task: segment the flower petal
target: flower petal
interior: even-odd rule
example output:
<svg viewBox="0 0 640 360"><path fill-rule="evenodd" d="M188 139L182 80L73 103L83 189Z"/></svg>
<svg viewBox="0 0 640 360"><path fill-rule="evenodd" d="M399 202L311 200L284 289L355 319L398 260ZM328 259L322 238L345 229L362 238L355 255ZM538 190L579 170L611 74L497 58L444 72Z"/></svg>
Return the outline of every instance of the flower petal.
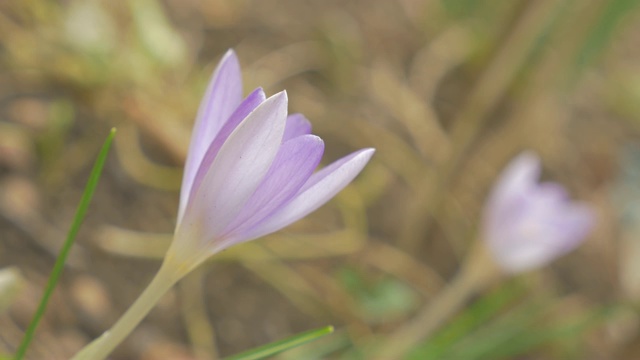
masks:
<svg viewBox="0 0 640 360"><path fill-rule="evenodd" d="M226 230L226 234L233 233L235 238L242 237L240 233L249 229L276 211L293 198L309 178L321 160L324 149L324 141L315 135L302 135L283 143L271 167L261 183L242 210Z"/></svg>
<svg viewBox="0 0 640 360"><path fill-rule="evenodd" d="M239 62L234 52L230 49L224 56L215 70L201 103L193 129L188 153L184 169L180 200L180 209L184 209L190 193L192 185L201 162L205 155L206 151L220 129L240 103L242 99L242 80Z"/></svg>
<svg viewBox="0 0 640 360"><path fill-rule="evenodd" d="M311 132L311 123L301 114L293 114L288 116L285 131L283 138L283 142L291 139L301 135L310 134Z"/></svg>
<svg viewBox="0 0 640 360"><path fill-rule="evenodd" d="M540 171L540 161L534 153L524 153L513 160L506 168L494 187L487 203L483 228L484 238L498 265L505 271L513 274L540 267L572 250L579 245L593 226L595 217L589 206L571 201L564 187L554 182L537 183Z"/></svg>
<svg viewBox="0 0 640 360"><path fill-rule="evenodd" d="M501 174L493 188L487 200L486 207L484 214L485 218L484 222L487 228L486 230L490 235L487 239L495 239L499 237L492 234L500 233L505 226L515 222L522 213L527 211L530 204L531 193L536 191L536 182L540 173L540 161L536 154L532 152L524 152L511 161Z"/></svg>
<svg viewBox="0 0 640 360"><path fill-rule="evenodd" d="M180 205L178 215L178 224L182 219L187 204L197 191L203 179L221 148L235 128L259 105L265 101L265 95L262 89L260 88L255 90L241 103L219 131L215 139L209 146L201 162L188 194L181 194ZM183 190L186 188L183 185Z"/></svg>
<svg viewBox="0 0 640 360"><path fill-rule="evenodd" d="M298 220L314 211L329 200L345 187L357 176L367 163L376 150L369 148L357 151L343 158L336 161L310 177L308 181L299 191L295 198L284 206L271 216L266 219L249 232L245 234L243 241L247 241L276 231Z"/></svg>
<svg viewBox="0 0 640 360"><path fill-rule="evenodd" d="M540 160L536 154L532 152L524 152L511 161L506 169L502 173L489 198L488 207L494 211L501 211L500 207L511 203L512 199L517 199L519 194L527 193L529 189L536 186L536 182L540 174L541 169Z"/></svg>
<svg viewBox="0 0 640 360"><path fill-rule="evenodd" d="M592 229L596 222L596 215L592 207L586 204L573 202L565 207L564 218L565 231L562 237L564 239L562 249L563 253L569 252L578 246L582 242Z"/></svg>
<svg viewBox="0 0 640 360"><path fill-rule="evenodd" d="M280 147L286 121L287 97L285 92L281 92L267 99L248 115L232 133L221 148L203 179L201 185L188 204L184 217L185 222L184 226L191 226L201 227L200 236L205 242L217 237L229 224L239 212L261 182L271 165Z"/></svg>
<svg viewBox="0 0 640 360"><path fill-rule="evenodd" d="M509 234L518 238L505 239L499 244L489 244L491 251L497 262L505 271L513 274L535 269L543 266L561 256L575 249L585 238L595 223L595 215L590 207L586 205L572 203L555 209L544 218L528 219L527 224L520 224L521 231Z"/></svg>

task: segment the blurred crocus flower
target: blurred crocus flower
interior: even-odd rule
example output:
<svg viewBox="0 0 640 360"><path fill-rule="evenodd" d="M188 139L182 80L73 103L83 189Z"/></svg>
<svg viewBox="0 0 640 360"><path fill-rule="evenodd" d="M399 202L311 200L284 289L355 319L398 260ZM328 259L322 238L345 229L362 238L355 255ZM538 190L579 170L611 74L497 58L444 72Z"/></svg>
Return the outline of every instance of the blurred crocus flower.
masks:
<svg viewBox="0 0 640 360"><path fill-rule="evenodd" d="M525 152L514 159L501 174L486 204L483 234L489 250L497 264L507 273L518 273L540 267L577 247L586 236L595 223L595 216L591 208L584 204L570 200L564 188L556 183L538 183L541 169L540 160L534 153Z"/></svg>
<svg viewBox="0 0 640 360"><path fill-rule="evenodd" d="M324 204L353 180L373 155L374 149L361 149L314 173L323 155L324 143L319 137L312 135L310 123L301 114L287 115L287 96L284 91L267 98L261 89L256 89L242 100L242 82L239 62L231 49L220 62L201 104L194 128L184 172L177 225L173 243L167 255L167 262L175 261L187 270L193 268L213 254L232 245L248 241L274 232L302 218Z"/></svg>
<svg viewBox="0 0 640 360"><path fill-rule="evenodd" d="M512 275L540 267L577 247L583 240L594 225L595 215L589 206L570 200L564 188L556 183L538 183L541 170L540 159L533 153L526 151L511 161L499 177L490 194L485 208L481 235L485 241L475 243L456 277L421 311L410 321L388 338L382 350L377 350L376 359L400 359L426 339L448 319L465 306L473 295L505 275Z"/></svg>

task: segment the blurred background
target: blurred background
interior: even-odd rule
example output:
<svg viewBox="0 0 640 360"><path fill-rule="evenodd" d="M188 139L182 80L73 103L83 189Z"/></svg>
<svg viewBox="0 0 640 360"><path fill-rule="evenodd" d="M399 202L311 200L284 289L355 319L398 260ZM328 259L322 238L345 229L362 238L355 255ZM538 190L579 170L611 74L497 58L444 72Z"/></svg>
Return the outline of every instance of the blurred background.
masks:
<svg viewBox="0 0 640 360"><path fill-rule="evenodd" d="M232 354L312 328L332 324L338 331L319 341L281 355L279 359L360 359L367 345L386 337L420 310L455 274L470 244L475 241L486 194L505 163L523 149L534 149L544 159L544 178L564 183L574 197L594 204L598 211L598 226L581 248L545 269L506 280L474 298L467 307L413 353L421 359L640 359L640 141L640 13L635 0L485 0L358 0L348 1L152 0L112 1L102 0L0 1L0 269L19 269L18 285L0 286L0 354L14 352L38 302L101 143L111 127L118 127L114 148L62 278L28 355L33 359L65 359L110 326L138 296L158 268L175 224L182 167L197 107L216 62L228 48L235 48L243 67L245 92L262 85L269 95L286 88L290 98L289 111L304 113L327 144L324 165L358 148L371 146L379 149L370 164L354 183L319 211L275 235L222 252L177 285L114 355L113 359L211 359Z"/></svg>

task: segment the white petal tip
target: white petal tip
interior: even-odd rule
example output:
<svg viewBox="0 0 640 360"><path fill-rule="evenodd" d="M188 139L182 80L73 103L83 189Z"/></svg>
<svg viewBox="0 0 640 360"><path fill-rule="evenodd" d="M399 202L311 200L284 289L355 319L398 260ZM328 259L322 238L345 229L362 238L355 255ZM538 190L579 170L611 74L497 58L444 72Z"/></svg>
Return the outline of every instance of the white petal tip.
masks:
<svg viewBox="0 0 640 360"><path fill-rule="evenodd" d="M272 97L276 97L280 99L281 98L285 100L283 101L288 101L288 96L286 90L283 90L273 95Z"/></svg>
<svg viewBox="0 0 640 360"><path fill-rule="evenodd" d="M240 77L240 63L234 51L230 48L223 56L219 62L217 68L220 73L231 72L236 72Z"/></svg>
<svg viewBox="0 0 640 360"><path fill-rule="evenodd" d="M538 168L541 162L540 158L537 153L531 150L525 150L518 155L513 161L513 162L525 167L530 168Z"/></svg>
<svg viewBox="0 0 640 360"><path fill-rule="evenodd" d="M305 138L310 140L307 140L313 142L318 143L324 143L324 141L319 136L312 134L305 134L307 135L301 135Z"/></svg>
<svg viewBox="0 0 640 360"><path fill-rule="evenodd" d="M281 92L277 93L266 99L266 101L260 106L272 106L277 108L282 107L284 107L285 113L288 102L287 93L284 91Z"/></svg>
<svg viewBox="0 0 640 360"><path fill-rule="evenodd" d="M361 150L360 149L360 153L356 156L362 156L360 157L366 158L367 163L376 151L376 149L374 148L366 148Z"/></svg>
<svg viewBox="0 0 640 360"><path fill-rule="evenodd" d="M222 58L222 61L220 62L223 62L227 60L232 58L236 60L237 62L237 56L234 50L230 48L225 53Z"/></svg>

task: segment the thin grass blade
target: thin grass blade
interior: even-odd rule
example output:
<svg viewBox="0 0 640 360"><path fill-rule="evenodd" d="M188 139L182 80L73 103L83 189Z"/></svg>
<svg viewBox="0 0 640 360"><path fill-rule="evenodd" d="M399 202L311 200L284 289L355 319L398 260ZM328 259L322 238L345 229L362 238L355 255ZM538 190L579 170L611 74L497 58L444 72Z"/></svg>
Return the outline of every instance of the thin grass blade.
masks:
<svg viewBox="0 0 640 360"><path fill-rule="evenodd" d="M301 345L320 338L333 332L335 330L331 325L323 328L312 330L275 342L226 358L226 360L251 360L262 359Z"/></svg>
<svg viewBox="0 0 640 360"><path fill-rule="evenodd" d="M111 145L117 129L113 128L104 143L97 158L82 196L65 242L55 263L51 273L41 300L32 320L27 329L20 345L15 355L15 360L19 360L23 359L37 327L46 309L49 300L63 270L66 259L75 240L77 234L85 216L92 197L94 193L103 169Z"/></svg>

